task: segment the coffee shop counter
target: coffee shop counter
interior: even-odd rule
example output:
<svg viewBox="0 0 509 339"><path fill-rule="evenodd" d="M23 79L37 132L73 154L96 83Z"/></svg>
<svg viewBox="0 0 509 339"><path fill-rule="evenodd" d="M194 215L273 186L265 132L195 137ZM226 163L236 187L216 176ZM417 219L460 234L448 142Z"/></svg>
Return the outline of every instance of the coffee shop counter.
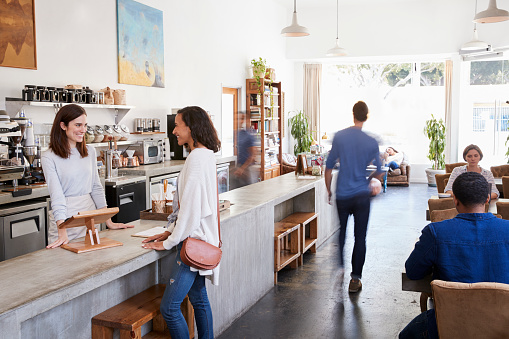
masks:
<svg viewBox="0 0 509 339"><path fill-rule="evenodd" d="M164 225L164 221L137 220L134 229L102 231L100 236L122 241L122 246L80 254L76 254L63 249L41 250L0 263L0 338L89 338L91 333L91 321L92 317L155 284L167 282L169 261L174 251L158 252L141 248L141 239L130 235L155 226ZM327 204L327 196L323 178L297 179L294 174L287 174L273 179L221 194L220 199L229 199L233 206L221 213L221 230L223 257L221 263L220 286L207 286L214 316L214 327L216 336L222 332L236 319L273 288L274 258L274 222L298 211L318 213L318 246L339 228L334 205Z"/></svg>

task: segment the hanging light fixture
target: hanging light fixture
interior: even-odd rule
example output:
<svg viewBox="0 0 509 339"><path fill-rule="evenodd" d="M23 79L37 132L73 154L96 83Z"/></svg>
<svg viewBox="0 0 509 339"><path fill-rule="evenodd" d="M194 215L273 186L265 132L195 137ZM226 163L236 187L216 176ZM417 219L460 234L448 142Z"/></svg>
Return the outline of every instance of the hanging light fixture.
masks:
<svg viewBox="0 0 509 339"><path fill-rule="evenodd" d="M489 48L489 44L485 42L478 39L478 35L476 27L476 23L474 21L474 27L473 36L472 40L462 45L460 51L467 51L482 50L486 50ZM477 0L476 0L475 5L475 9L474 13L477 13Z"/></svg>
<svg viewBox="0 0 509 339"><path fill-rule="evenodd" d="M343 56L347 55L347 53L345 49L339 46L339 37L338 39L339 33L338 35L339 29L339 0L337 0L337 22L336 29L337 27L336 34L337 32L336 37L335 46L326 52L326 56Z"/></svg>
<svg viewBox="0 0 509 339"><path fill-rule="evenodd" d="M496 0L490 0L488 7L485 11L480 12L476 14L473 21L477 23L494 23L509 20L509 12L505 10L498 9L496 4Z"/></svg>
<svg viewBox="0 0 509 339"><path fill-rule="evenodd" d="M297 19L296 4L296 0L294 0L294 10L291 25L282 29L281 34L282 35L286 37L297 37L308 36L309 32L307 28L299 25Z"/></svg>

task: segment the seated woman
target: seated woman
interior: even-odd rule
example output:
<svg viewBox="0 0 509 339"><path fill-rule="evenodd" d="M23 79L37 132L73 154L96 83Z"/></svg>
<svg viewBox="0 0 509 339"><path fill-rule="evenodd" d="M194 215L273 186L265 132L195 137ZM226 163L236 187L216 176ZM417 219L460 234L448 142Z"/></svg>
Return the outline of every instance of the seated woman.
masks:
<svg viewBox="0 0 509 339"><path fill-rule="evenodd" d="M478 165L479 161L483 159L483 154L479 147L476 145L471 144L464 149L463 154L463 158L467 163L467 165L461 166L454 168L449 179L444 191L452 196L452 186L456 178L461 174L467 172L474 172L479 173L487 180L491 187L491 191L490 195L491 199L497 199L500 194L497 188L495 183L493 174L488 170L482 168Z"/></svg>
<svg viewBox="0 0 509 339"><path fill-rule="evenodd" d="M389 172L391 172L397 169L399 169L402 162L404 158L404 154L399 152L392 147L388 147L385 152L384 158L385 160L385 167L389 167Z"/></svg>

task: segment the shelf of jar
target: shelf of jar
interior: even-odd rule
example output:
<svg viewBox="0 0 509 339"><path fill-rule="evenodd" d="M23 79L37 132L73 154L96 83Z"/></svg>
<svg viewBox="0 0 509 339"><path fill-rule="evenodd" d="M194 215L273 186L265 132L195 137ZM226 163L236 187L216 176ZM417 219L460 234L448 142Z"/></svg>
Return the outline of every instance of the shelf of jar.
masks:
<svg viewBox="0 0 509 339"><path fill-rule="evenodd" d="M53 107L56 113L60 107L71 104L72 103L51 102L29 101L23 101L17 98L10 98L6 97L5 103L7 112L10 117L14 117L22 108L26 106L39 107ZM119 124L128 111L135 108L135 106L119 105L90 104L82 103L75 103L86 109L111 109L115 111L115 124Z"/></svg>
<svg viewBox="0 0 509 339"><path fill-rule="evenodd" d="M129 134L145 135L163 134L167 134L164 132L132 132Z"/></svg>

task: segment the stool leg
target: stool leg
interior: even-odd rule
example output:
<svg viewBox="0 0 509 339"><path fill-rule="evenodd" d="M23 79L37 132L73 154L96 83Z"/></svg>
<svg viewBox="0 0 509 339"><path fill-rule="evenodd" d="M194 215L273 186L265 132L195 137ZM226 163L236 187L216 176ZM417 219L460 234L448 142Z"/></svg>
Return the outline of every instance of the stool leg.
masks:
<svg viewBox="0 0 509 339"><path fill-rule="evenodd" d="M420 298L420 304L421 312L423 312L427 311L427 303L428 299L431 295L427 293L423 292L422 291Z"/></svg>
<svg viewBox="0 0 509 339"><path fill-rule="evenodd" d="M158 332L165 333L169 334L169 330L167 328L166 322L160 313L159 313L154 317L153 322L153 330Z"/></svg>
<svg viewBox="0 0 509 339"><path fill-rule="evenodd" d="M92 339L112 339L113 337L113 328L106 327L93 324L92 325Z"/></svg>
<svg viewBox="0 0 509 339"><path fill-rule="evenodd" d="M134 330L135 331L124 330L120 329L120 339L142 339L141 332L141 327Z"/></svg>
<svg viewBox="0 0 509 339"><path fill-rule="evenodd" d="M300 235L300 239L299 244L300 242L300 247L299 251L300 251L299 261L299 265L302 266L303 266L303 257L305 245L305 227L302 223L301 226L299 229Z"/></svg>
<svg viewBox="0 0 509 339"><path fill-rule="evenodd" d="M291 236L290 241L290 251L292 254L296 253L300 253L300 232L298 228L297 231L292 232L290 236ZM290 263L290 267L293 268L298 268L299 261L299 257L298 256L295 260Z"/></svg>
<svg viewBox="0 0 509 339"><path fill-rule="evenodd" d="M318 235L317 222L317 218L316 218L312 220L309 225L310 238L313 239L317 239ZM310 249L311 253L316 253L316 241L315 243Z"/></svg>
<svg viewBox="0 0 509 339"><path fill-rule="evenodd" d="M186 296L182 304L181 305L181 311L187 323L189 332L190 334L190 338L194 338L194 310L188 296Z"/></svg>

